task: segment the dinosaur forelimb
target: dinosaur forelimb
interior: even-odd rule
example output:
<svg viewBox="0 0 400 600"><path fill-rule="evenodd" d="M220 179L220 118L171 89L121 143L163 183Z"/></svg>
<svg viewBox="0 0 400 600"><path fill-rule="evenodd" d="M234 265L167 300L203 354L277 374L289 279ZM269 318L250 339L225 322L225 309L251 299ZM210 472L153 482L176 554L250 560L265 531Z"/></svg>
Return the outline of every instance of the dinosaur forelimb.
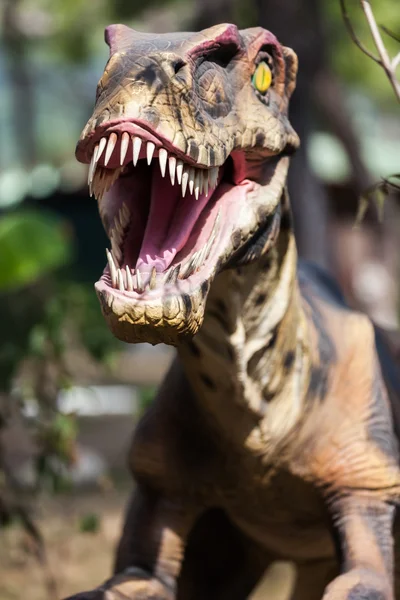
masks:
<svg viewBox="0 0 400 600"><path fill-rule="evenodd" d="M186 538L194 520L188 513L183 511L179 503L167 502L156 493L142 486L137 487L129 507L123 534L118 549L114 576L96 590L73 596L68 600L173 600L176 596L177 579L181 569Z"/></svg>
<svg viewBox="0 0 400 600"><path fill-rule="evenodd" d="M391 534L394 514L394 507L384 502L369 498L362 498L355 496L349 496L334 503L334 517L339 540L339 552L342 558L341 563L342 574L332 581L325 592L322 600L393 600L393 546Z"/></svg>

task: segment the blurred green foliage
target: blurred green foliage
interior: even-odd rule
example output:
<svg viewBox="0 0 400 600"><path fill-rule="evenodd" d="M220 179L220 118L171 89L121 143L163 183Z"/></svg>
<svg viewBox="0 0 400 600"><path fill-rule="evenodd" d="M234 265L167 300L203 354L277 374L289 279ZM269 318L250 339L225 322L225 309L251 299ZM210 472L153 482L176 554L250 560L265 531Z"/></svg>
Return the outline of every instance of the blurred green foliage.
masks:
<svg viewBox="0 0 400 600"><path fill-rule="evenodd" d="M344 25L341 13L339 0L324 2L325 18L327 34L330 40L330 52L329 57L332 66L342 81L351 87L358 87L370 96L384 103L389 107L395 107L396 100L383 69L362 53L350 38ZM400 38L400 12L398 0L372 0L371 5L378 25L389 28L396 35ZM359 0L347 0L346 5L354 28L359 38L369 50L376 54L366 18L361 8ZM384 43L390 55L394 57L400 50L400 43L384 32L383 35Z"/></svg>
<svg viewBox="0 0 400 600"><path fill-rule="evenodd" d="M39 452L35 459L35 471L36 479L35 484L38 489L45 490L51 493L58 493L68 491L71 487L71 482L69 477L67 468L73 464L75 456L75 441L77 433L77 424L74 415L67 415L58 413L55 409L45 416L41 415L41 419L36 421L35 438L39 448Z"/></svg>
<svg viewBox="0 0 400 600"><path fill-rule="evenodd" d="M101 522L98 514L94 513L89 513L83 516L82 516L80 520L79 527L80 532L85 533L96 533L99 531Z"/></svg>
<svg viewBox="0 0 400 600"><path fill-rule="evenodd" d="M66 60L76 64L88 60L93 52L97 52L102 40L101 30L110 23L130 21L139 17L144 11L157 6L162 7L168 4L172 4L174 0L147 0L146 4L139 0L115 0L111 3L107 0L67 0L19 0L19 10L36 18L37 22L42 24L41 30L46 34L42 36L42 49L50 60Z"/></svg>
<svg viewBox="0 0 400 600"><path fill-rule="evenodd" d="M76 62L87 61L101 50L103 42L102 31L105 26L114 22L123 22L137 26L143 12L158 6L162 10L173 4L178 16L180 4L188 4L195 8L195 0L148 0L145 4L139 0L116 0L112 3L105 0L94 0L90 3L84 0L25 0L21 4L21 10L34 6L46 15L51 15L51 25L44 48L48 57ZM338 1L323 2L324 7L326 32L331 41L331 49L330 58L334 69L343 80L352 85L358 85L365 89L370 95L393 105L393 97L381 69L366 57L362 57L350 39L344 27ZM400 38L400 13L398 0L376 0L371 2L378 24L388 28ZM358 0L347 0L348 10L357 32L368 48L373 49L369 30ZM243 27L256 25L256 13L253 3L240 0L234 0L234 13L238 24ZM390 53L395 54L399 51L399 44L391 37L385 34L385 43ZM181 25L177 15L177 28ZM107 51L103 45L104 57Z"/></svg>
<svg viewBox="0 0 400 600"><path fill-rule="evenodd" d="M157 390L157 386L143 386L140 388L139 407L139 414L143 414L151 404L155 397Z"/></svg>
<svg viewBox="0 0 400 600"><path fill-rule="evenodd" d="M122 22L142 30L162 30L163 24L169 29L189 29L197 6L196 0L149 0L145 3L139 0L116 0L112 2L105 0L4 0L0 5L0 20L3 24L1 45L6 61L6 84L0 97L0 128L4 129L5 138L9 137L10 146L0 159L10 170L20 163L45 161L59 169L65 161L69 161L69 174L75 169L71 167L75 143L94 102L96 84L108 56L108 50L104 42L103 30L109 23ZM359 51L350 38L343 23L338 0L327 2L320 1L323 7L324 25L330 49L328 59L339 78L348 88L383 103L391 110L396 102L383 70ZM33 101L25 110L36 111L26 121L21 137L35 139L35 147L26 152L27 159L21 158L23 143L13 130L13 121L20 119L18 114L11 115L15 99L12 91L13 77L20 82L22 76L27 77ZM397 0L372 0L372 6L378 22L400 36L400 13ZM348 10L357 32L367 47L372 48L371 37L358 0L347 0ZM256 26L255 2L233 0L235 19L240 26ZM389 51L394 55L400 50L398 42L388 35L383 35ZM76 166L75 178L83 185L83 171ZM1 166L0 168L0 206L2 202ZM28 137L26 127L34 129ZM5 18L8 12L13 17Z"/></svg>
<svg viewBox="0 0 400 600"><path fill-rule="evenodd" d="M46 274L68 263L72 255L71 235L66 222L53 215L47 214L43 211L25 211L7 214L0 218L0 292L27 285Z"/></svg>

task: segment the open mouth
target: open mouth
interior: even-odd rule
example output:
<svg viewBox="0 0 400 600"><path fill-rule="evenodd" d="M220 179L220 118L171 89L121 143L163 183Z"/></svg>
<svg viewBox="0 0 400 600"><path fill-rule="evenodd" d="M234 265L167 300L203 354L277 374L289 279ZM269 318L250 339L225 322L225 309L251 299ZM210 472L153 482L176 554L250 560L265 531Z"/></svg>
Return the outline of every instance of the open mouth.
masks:
<svg viewBox="0 0 400 600"><path fill-rule="evenodd" d="M151 132L136 124L129 122L122 122L95 133L85 156L91 157L88 179L90 190L97 198L101 217L111 243L111 250L107 250L107 265L97 286L112 288L117 293L135 297L152 297L167 293L169 288L188 293L213 271L223 228L221 213L229 213L233 195L226 193L234 187L228 180L231 164L231 158L222 167L208 167L198 164L167 142L163 142Z"/></svg>

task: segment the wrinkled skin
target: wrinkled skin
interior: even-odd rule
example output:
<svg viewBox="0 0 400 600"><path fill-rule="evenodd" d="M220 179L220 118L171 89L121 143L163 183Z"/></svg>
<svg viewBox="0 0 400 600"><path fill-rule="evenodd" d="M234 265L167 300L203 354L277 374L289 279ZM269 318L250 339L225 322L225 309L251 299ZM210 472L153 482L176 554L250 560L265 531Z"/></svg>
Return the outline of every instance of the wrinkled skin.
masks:
<svg viewBox="0 0 400 600"><path fill-rule="evenodd" d="M400 387L400 371L383 336L364 315L349 310L334 283L321 271L298 262L285 181L290 154L299 142L287 119L288 101L294 87L297 64L294 52L281 46L272 34L259 28L239 31L232 25L221 25L201 32L155 36L112 25L105 34L112 54L100 83L94 112L76 149L79 160L89 163L89 184L99 201L99 211L111 243L107 266L96 288L107 323L114 334L125 341L164 342L178 346L178 355L154 402L137 427L129 458L136 484L117 551L114 576L95 590L73 596L77 600L244 600L274 560L293 560L298 572L291 600L393 600L400 595L397 572L399 535L395 512L400 490L398 446ZM260 87L256 72L261 62L266 83Z"/></svg>

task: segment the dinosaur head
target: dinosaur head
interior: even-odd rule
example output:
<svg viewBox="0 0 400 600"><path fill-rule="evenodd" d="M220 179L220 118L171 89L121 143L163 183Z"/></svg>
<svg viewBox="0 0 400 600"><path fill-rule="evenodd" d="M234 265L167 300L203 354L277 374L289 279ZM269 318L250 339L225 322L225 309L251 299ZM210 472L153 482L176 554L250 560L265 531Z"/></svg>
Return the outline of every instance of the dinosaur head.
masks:
<svg viewBox="0 0 400 600"><path fill-rule="evenodd" d="M213 279L222 269L249 262L267 251L279 227L279 203L285 182L289 155L298 145L298 139L287 118L288 100L295 86L297 59L291 50L281 46L271 33L259 27L240 31L233 25L222 24L200 32L157 35L140 33L122 25L113 25L106 29L106 40L110 48L110 57L98 86L94 112L82 134L77 147L77 159L89 164L89 186L98 201L100 215L111 244L111 251L107 251L107 265L95 288L111 332L124 341L178 344L182 338L196 334L201 325L208 291Z"/></svg>

